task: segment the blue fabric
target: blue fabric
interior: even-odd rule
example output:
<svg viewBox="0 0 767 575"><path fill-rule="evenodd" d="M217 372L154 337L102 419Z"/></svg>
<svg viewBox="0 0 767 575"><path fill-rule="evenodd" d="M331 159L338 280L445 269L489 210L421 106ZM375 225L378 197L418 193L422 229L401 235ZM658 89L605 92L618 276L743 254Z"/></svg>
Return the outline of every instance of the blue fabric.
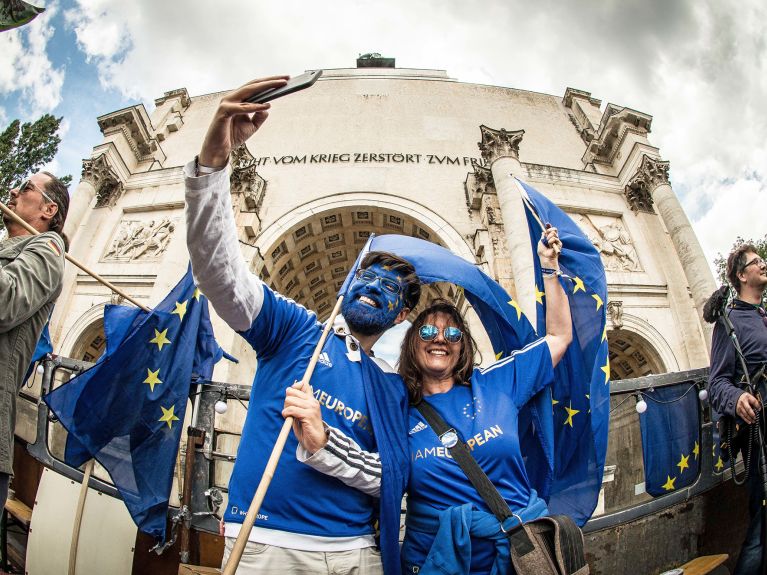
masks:
<svg viewBox="0 0 767 575"><path fill-rule="evenodd" d="M169 496L190 386L193 374L209 379L215 362L223 356L214 339L206 299L195 290L190 269L180 282L151 313L129 310L113 310L105 316L105 333L121 341L106 344L108 350L93 367L45 396L44 400L69 432L64 456L67 464L77 467L93 457L105 467L140 530L164 541Z"/></svg>
<svg viewBox="0 0 767 575"><path fill-rule="evenodd" d="M581 526L588 520L596 506L602 482L607 445L609 418L609 366L606 327L607 288L605 271L599 254L589 239L572 219L542 194L523 182L517 180L524 193L531 241L535 244L542 235L541 221L557 227L563 246L559 259L560 269L573 280L562 279L569 301L573 324L573 340L555 370L555 381L550 394L546 391L530 402L528 422L521 421L520 434L531 482L540 492L549 494L549 507L552 514L567 514ZM537 442L527 440L537 428L536 420L545 419L547 424L553 421L554 452L554 470L549 489L546 481L547 461ZM538 326L545 326L545 296L538 306ZM538 258L534 258L537 287L542 291L543 282Z"/></svg>
<svg viewBox="0 0 767 575"><path fill-rule="evenodd" d="M490 571L491 575L505 575L512 572L508 539L501 529L497 519L492 513L476 509L472 504L456 505L440 511L429 505L408 501L407 529L434 535L434 540L428 555L419 571L420 575L463 575L475 572L471 570L472 558L472 538L492 541L495 549L495 557ZM547 514L546 504L538 498L533 505L517 512L523 522L538 518ZM403 546L403 571L412 573L412 566L416 565L409 556L407 545ZM518 525L518 518L512 517L507 519L504 527L507 531Z"/></svg>
<svg viewBox="0 0 767 575"><path fill-rule="evenodd" d="M35 365L35 363L44 358L47 354L52 352L53 348L50 337L49 328L49 321L44 326L37 344L32 356L28 369L23 380L25 383L31 375Z"/></svg>
<svg viewBox="0 0 767 575"><path fill-rule="evenodd" d="M639 415L641 432L646 491L653 496L659 496L693 484L698 475L700 467L700 423L699 404L696 386L686 383L676 385L656 388L644 394L647 405L647 411Z"/></svg>
<svg viewBox="0 0 767 575"><path fill-rule="evenodd" d="M398 574L400 566L400 551L399 542L401 502L406 486L408 474L408 440L406 432L408 401L406 389L400 377L396 374L383 374L370 358L362 353L362 377L370 419L377 442L377 446L382 467L382 481L378 513L380 536L380 544L384 572L388 575Z"/></svg>

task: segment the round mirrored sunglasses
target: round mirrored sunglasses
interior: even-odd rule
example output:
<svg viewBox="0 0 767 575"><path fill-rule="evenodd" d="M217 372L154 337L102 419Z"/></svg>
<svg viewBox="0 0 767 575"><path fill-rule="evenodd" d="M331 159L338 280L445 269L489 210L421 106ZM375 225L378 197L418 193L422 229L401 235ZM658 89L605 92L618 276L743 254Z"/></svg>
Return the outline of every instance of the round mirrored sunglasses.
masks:
<svg viewBox="0 0 767 575"><path fill-rule="evenodd" d="M430 342L436 339L440 332L440 330L437 326L426 324L419 328L419 337L426 342ZM452 326L447 326L442 331L443 338L449 343L454 344L460 342L463 336L462 332L459 328Z"/></svg>

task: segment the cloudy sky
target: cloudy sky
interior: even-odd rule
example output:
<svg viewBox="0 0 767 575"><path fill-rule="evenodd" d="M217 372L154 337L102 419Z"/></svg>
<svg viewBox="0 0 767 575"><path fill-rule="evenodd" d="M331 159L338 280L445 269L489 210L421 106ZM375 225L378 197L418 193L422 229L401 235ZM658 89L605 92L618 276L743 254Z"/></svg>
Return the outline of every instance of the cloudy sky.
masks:
<svg viewBox="0 0 767 575"><path fill-rule="evenodd" d="M671 164L672 184L694 226L709 260L729 249L735 236L763 237L767 231L765 209L767 163L767 39L763 27L767 17L767 4L760 0L725 1L595 0L588 2L519 2L500 0L450 2L427 0L373 2L369 0L315 2L247 0L202 1L110 0L60 0L40 3L47 11L25 28L0 34L0 127L17 118L30 121L46 111L64 117L64 140L51 170L79 178L81 161L101 139L95 117L141 101L151 111L153 100L167 90L186 87L192 96L233 87L250 78L277 73L299 73L306 69L353 67L358 54L373 51L396 58L398 67L443 69L460 81L507 86L559 95L569 86L587 90L604 102L628 106L654 116L651 140Z"/></svg>

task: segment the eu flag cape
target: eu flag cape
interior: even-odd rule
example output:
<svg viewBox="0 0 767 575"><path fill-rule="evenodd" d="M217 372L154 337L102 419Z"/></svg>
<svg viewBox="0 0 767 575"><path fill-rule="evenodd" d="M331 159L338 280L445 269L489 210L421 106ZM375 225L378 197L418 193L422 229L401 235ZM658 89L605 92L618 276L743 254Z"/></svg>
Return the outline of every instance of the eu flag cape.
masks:
<svg viewBox="0 0 767 575"><path fill-rule="evenodd" d="M647 404L647 410L639 416L642 442L646 492L653 496L659 496L693 484L698 475L700 466L700 415L697 388L694 384L684 383L671 386L655 388L643 394Z"/></svg>
<svg viewBox="0 0 767 575"><path fill-rule="evenodd" d="M52 391L44 399L68 432L65 453L65 463L77 467L93 457L107 470L139 529L162 540L165 536L166 519L177 450L193 374L209 380L214 365L224 354L215 341L206 300L194 284L189 269L182 280L151 313L123 306L107 306L104 317L107 344L105 353L93 367Z"/></svg>

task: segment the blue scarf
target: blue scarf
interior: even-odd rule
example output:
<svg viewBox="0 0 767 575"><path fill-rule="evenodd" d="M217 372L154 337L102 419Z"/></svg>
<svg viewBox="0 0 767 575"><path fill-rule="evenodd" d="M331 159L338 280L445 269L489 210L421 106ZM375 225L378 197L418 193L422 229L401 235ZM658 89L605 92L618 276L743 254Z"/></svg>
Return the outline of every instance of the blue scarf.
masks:
<svg viewBox="0 0 767 575"><path fill-rule="evenodd" d="M381 490L379 504L379 516L380 544L384 574L389 575L400 575L400 568L399 532L400 528L401 503L409 475L409 466L407 424L408 403L406 388L399 375L392 373L385 373L363 352L361 358L363 383L367 400L368 413L373 429L382 466Z"/></svg>
<svg viewBox="0 0 767 575"><path fill-rule="evenodd" d="M496 556L490 575L505 575L512 572L509 542L497 519L493 514L473 508L472 504L465 504L441 510L409 499L408 509L407 526L418 531L435 534L435 538L427 557L419 572L420 575L462 575L470 573L471 557L471 537L488 539L495 542ZM536 497L536 503L518 513L525 522L547 514L547 509L544 501ZM516 516L506 520L505 528L508 532L518 524Z"/></svg>

